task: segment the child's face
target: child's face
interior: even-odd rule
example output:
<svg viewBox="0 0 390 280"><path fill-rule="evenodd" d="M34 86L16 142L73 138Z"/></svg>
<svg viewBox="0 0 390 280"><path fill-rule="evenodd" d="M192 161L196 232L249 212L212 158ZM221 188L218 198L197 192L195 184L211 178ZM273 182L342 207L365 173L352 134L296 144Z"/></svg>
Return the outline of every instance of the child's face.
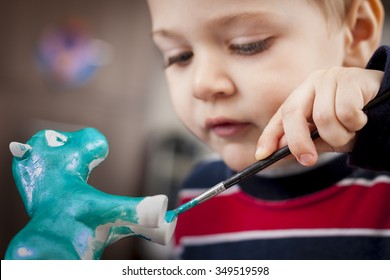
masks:
<svg viewBox="0 0 390 280"><path fill-rule="evenodd" d="M162 52L167 66L165 70L172 101L177 115L190 131L221 155L225 162L233 169L239 170L254 162L254 157L257 141L267 123L287 96L313 71L343 65L345 34L343 29L326 20L320 8L309 1L295 0L148 0L153 24L153 37L157 45Z"/></svg>

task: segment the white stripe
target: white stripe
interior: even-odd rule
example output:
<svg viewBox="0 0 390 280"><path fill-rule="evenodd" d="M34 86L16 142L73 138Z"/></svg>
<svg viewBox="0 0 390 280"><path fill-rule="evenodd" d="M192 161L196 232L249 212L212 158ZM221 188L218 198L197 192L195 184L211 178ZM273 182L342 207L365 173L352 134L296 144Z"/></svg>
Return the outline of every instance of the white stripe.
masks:
<svg viewBox="0 0 390 280"><path fill-rule="evenodd" d="M336 184L341 187L347 187L354 184L360 185L366 187L371 187L376 184L381 183L390 183L390 177L385 175L380 175L382 176L375 177L374 179L354 178L348 178L340 181L340 182Z"/></svg>
<svg viewBox="0 0 390 280"><path fill-rule="evenodd" d="M204 192L208 190L209 189L187 189L182 191L181 191L179 195L180 199L191 199L196 197ZM237 186L239 185L235 185L233 186L219 194L216 196L226 196L231 195L240 191L240 188Z"/></svg>
<svg viewBox="0 0 390 280"><path fill-rule="evenodd" d="M291 238L304 237L319 237L342 236L367 236L390 237L390 229L371 229L363 228L349 229L335 228L333 229L300 229L278 230L266 230L250 231L234 233L227 233L202 236L193 236L183 237L181 243L184 245L204 245L218 243L233 242L250 240L263 239Z"/></svg>

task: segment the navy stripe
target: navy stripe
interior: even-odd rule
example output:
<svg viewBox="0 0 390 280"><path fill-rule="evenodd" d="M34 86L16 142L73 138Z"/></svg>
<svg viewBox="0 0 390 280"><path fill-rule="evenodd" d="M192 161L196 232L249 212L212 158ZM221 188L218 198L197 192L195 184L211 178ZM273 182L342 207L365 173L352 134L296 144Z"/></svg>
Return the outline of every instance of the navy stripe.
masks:
<svg viewBox="0 0 390 280"><path fill-rule="evenodd" d="M383 237L311 237L309 238L295 238L256 240L229 243L220 243L211 245L195 246L186 246L181 258L186 259L234 259L238 260L247 259L253 259L258 260L262 259L273 260L292 260L296 259L301 260L330 260L345 259L352 260L375 259L390 259L390 238Z"/></svg>

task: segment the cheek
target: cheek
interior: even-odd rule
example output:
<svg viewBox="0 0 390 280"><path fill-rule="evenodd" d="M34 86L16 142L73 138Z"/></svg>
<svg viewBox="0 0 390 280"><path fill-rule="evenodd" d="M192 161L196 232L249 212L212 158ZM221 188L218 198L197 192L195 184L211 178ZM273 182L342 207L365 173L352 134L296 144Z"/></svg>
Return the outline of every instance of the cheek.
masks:
<svg viewBox="0 0 390 280"><path fill-rule="evenodd" d="M175 112L180 121L188 128L192 128L193 124L194 115L193 108L192 102L193 103L192 97L190 92L182 87L174 86L173 87L174 83L168 83L171 102Z"/></svg>
<svg viewBox="0 0 390 280"><path fill-rule="evenodd" d="M294 83L285 78L282 78L279 71L272 71L270 66L267 71L262 70L250 71L257 73L264 73L255 76L247 75L241 78L240 90L240 94L243 100L242 107L243 105L242 112L246 112L245 114L251 114L251 119L258 124L259 128L263 128L267 124L269 120L275 113L294 87ZM240 72L244 74L244 71Z"/></svg>
<svg viewBox="0 0 390 280"><path fill-rule="evenodd" d="M187 123L191 115L190 107L188 101L183 95L182 93L181 95L179 94L171 93L171 101L175 111L179 119L185 123Z"/></svg>
<svg viewBox="0 0 390 280"><path fill-rule="evenodd" d="M173 75L166 74L166 78L168 83L169 94L170 96L171 102L176 113L180 119L182 118L184 107L186 107L188 97L185 97L188 93L181 83L177 79L173 79L171 76Z"/></svg>

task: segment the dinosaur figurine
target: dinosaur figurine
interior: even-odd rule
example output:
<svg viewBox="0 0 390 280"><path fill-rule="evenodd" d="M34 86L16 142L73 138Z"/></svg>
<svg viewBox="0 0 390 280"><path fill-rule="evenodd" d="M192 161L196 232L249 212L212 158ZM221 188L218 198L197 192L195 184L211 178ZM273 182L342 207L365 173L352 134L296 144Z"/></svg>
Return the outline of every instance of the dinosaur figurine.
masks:
<svg viewBox="0 0 390 280"><path fill-rule="evenodd" d="M14 142L10 143L10 149L14 157L12 166L14 178L27 212L31 219L21 231L13 237L7 249L4 259L100 259L105 247L123 238L131 236L140 236L155 243L167 244L172 237L177 221L166 222L164 217L167 209L167 197L163 195L140 197L131 197L119 196L105 193L89 185L87 181L91 171L101 162L105 159L108 153L108 143L106 138L94 128L85 128L74 132L65 132L50 130L43 130L37 133L25 144Z"/></svg>

